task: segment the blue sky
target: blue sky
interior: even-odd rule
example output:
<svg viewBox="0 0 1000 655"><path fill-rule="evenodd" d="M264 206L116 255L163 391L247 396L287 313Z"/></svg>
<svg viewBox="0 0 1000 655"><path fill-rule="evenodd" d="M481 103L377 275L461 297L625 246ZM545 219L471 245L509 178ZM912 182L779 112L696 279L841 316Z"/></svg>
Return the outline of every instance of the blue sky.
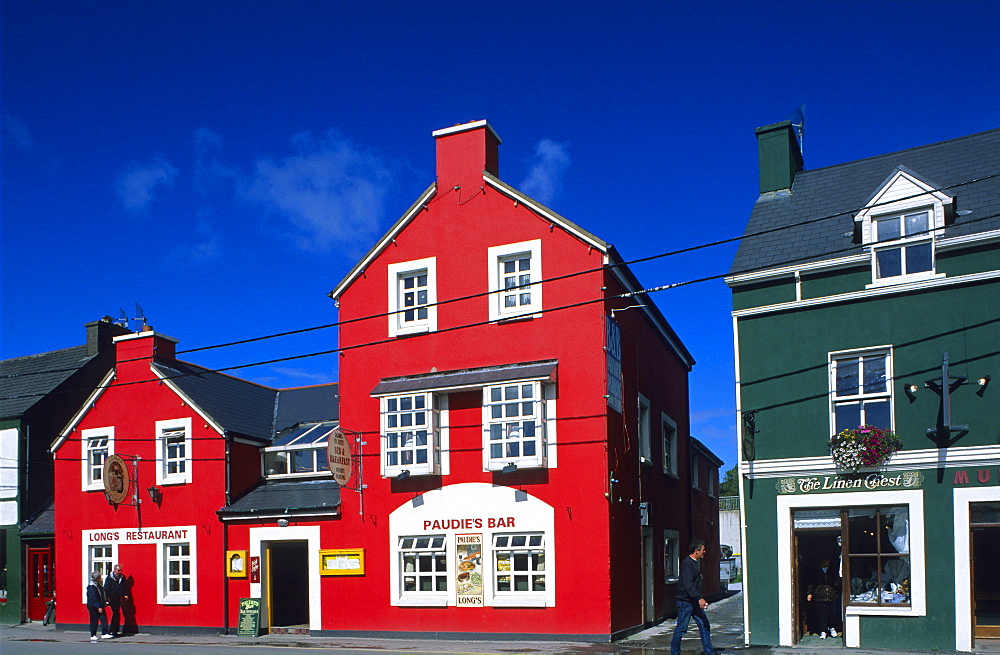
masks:
<svg viewBox="0 0 1000 655"><path fill-rule="evenodd" d="M805 164L816 168L995 128L1000 124L1000 59L996 45L999 2L307 2L303 1L149 2L6 0L2 5L2 184L0 357L14 357L83 343L83 323L140 306L154 329L180 339L181 350L335 322L337 309L326 294L435 177L433 130L486 117L501 135L500 177L615 245L627 260L740 235L757 194L756 127L780 121L806 104ZM735 408L729 291L719 280L657 293L654 298L698 361L691 377L692 431L731 466L735 461ZM225 367L335 348L336 331L330 329L181 356L202 366ZM736 247L729 244L635 266L635 274L648 287L725 273ZM233 371L242 377L274 386L296 386L336 380L335 356L319 356Z"/></svg>

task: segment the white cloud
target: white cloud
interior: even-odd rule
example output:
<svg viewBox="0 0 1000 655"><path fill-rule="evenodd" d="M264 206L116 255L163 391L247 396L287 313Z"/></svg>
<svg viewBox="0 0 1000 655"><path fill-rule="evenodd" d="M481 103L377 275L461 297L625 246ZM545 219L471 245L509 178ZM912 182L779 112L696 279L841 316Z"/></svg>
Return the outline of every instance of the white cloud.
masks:
<svg viewBox="0 0 1000 655"><path fill-rule="evenodd" d="M531 166L525 179L520 186L521 191L545 204L551 203L555 198L562 187L562 178L571 164L568 152L568 144L560 144L548 139L543 139L536 146L534 157L534 162Z"/></svg>
<svg viewBox="0 0 1000 655"><path fill-rule="evenodd" d="M119 175L115 182L115 191L127 210L141 212L146 210L152 202L158 187L172 189L178 175L178 170L165 160L157 156L150 162L145 164L133 163L129 165L128 169Z"/></svg>
<svg viewBox="0 0 1000 655"><path fill-rule="evenodd" d="M389 165L376 155L360 148L331 130L321 139L307 133L293 137L292 144L297 153L280 160L262 159L257 162L254 176L244 184L243 194L246 199L259 204L268 212L267 230L283 235L304 251L327 252L336 245L355 245L369 242L377 234L379 223L393 178Z"/></svg>

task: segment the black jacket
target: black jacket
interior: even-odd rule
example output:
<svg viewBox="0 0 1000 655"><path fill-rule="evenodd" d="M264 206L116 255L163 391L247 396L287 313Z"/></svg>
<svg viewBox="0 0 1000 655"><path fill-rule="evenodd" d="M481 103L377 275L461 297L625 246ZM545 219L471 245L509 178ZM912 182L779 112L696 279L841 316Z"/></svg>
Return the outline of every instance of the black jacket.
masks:
<svg viewBox="0 0 1000 655"><path fill-rule="evenodd" d="M699 561L688 556L683 559L680 565L680 576L677 594L677 600L686 601L695 603L702 598L702 575Z"/></svg>
<svg viewBox="0 0 1000 655"><path fill-rule="evenodd" d="M113 574L107 577L104 582L104 590L108 600L113 605L120 603L121 598L129 595L129 585L128 580L124 575L118 581Z"/></svg>

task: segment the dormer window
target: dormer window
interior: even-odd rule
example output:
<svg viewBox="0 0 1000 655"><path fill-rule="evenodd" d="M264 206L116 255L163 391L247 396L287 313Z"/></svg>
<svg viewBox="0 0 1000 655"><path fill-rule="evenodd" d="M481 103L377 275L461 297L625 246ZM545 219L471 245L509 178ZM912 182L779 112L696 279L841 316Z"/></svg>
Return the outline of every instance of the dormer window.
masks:
<svg viewBox="0 0 1000 655"><path fill-rule="evenodd" d="M278 437L270 447L265 448L263 459L265 477L269 479L314 476L319 475L330 476L327 449L330 434L338 427L336 422L324 422L296 426L290 431Z"/></svg>
<svg viewBox="0 0 1000 655"><path fill-rule="evenodd" d="M931 209L904 214L876 217L875 224L877 241L874 247L875 257L875 276L877 280L901 276L912 276L923 273L934 272L934 260L933 235L930 228L931 222Z"/></svg>
<svg viewBox="0 0 1000 655"><path fill-rule="evenodd" d="M859 225L863 243L869 246L872 257L872 286L911 282L940 276L935 271L935 243L945 225L946 210L950 212L953 198L935 189L935 185L918 178L916 174L900 168L875 192L864 209L854 218Z"/></svg>

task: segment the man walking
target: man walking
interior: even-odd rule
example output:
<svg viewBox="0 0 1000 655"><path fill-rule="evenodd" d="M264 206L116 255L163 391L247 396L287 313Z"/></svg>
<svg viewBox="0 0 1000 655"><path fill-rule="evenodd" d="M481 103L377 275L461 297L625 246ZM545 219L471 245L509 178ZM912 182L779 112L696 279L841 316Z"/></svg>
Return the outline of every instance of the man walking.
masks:
<svg viewBox="0 0 1000 655"><path fill-rule="evenodd" d="M687 631L692 617L698 626L704 655L715 655L716 652L711 642L709 621L705 611L709 605L702 596L702 574L700 568L700 561L706 553L705 542L695 539L689 543L689 556L684 559L680 566L680 577L677 594L678 616L671 644L671 655L680 655L682 638Z"/></svg>
<svg viewBox="0 0 1000 655"><path fill-rule="evenodd" d="M115 564L112 575L108 576L104 584L104 589L107 599L112 611L112 615L110 625L110 632L115 635L120 634L121 609L123 601L127 602L129 598L129 593L128 582L124 575L120 564Z"/></svg>

